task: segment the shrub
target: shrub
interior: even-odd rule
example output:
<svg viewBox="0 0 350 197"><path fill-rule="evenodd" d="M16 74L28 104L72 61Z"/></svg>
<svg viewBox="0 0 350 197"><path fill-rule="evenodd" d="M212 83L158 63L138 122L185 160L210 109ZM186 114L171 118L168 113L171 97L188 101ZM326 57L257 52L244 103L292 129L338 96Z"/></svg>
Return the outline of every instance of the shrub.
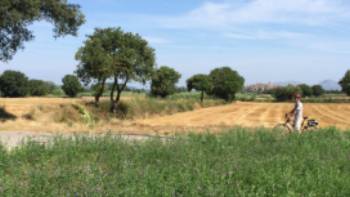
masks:
<svg viewBox="0 0 350 197"><path fill-rule="evenodd" d="M302 92L300 88L301 87L289 85L285 87L279 87L275 89L274 89L272 93L276 100L279 101L285 101L292 100L294 96L296 93L300 93Z"/></svg>
<svg viewBox="0 0 350 197"><path fill-rule="evenodd" d="M49 94L50 92L51 87L49 83L41 80L31 79L28 84L29 94L33 96L43 96Z"/></svg>
<svg viewBox="0 0 350 197"><path fill-rule="evenodd" d="M152 77L151 88L151 94L154 96L167 97L167 96L175 93L176 89L175 85L178 81L180 79L181 75L172 68L165 66L163 66L156 70Z"/></svg>
<svg viewBox="0 0 350 197"><path fill-rule="evenodd" d="M22 97L27 95L28 93L28 79L26 75L21 72L17 71L7 70L0 77L0 89L2 93L2 96L7 97Z"/></svg>
<svg viewBox="0 0 350 197"><path fill-rule="evenodd" d="M312 85L313 95L317 97L322 95L326 92L325 91L321 85L314 85L313 87Z"/></svg>
<svg viewBox="0 0 350 197"><path fill-rule="evenodd" d="M78 93L82 91L83 89L81 84L76 76L72 75L66 75L62 80L63 84L62 88L65 94L70 97L76 97Z"/></svg>
<svg viewBox="0 0 350 197"><path fill-rule="evenodd" d="M236 71L235 71L228 67L223 67L221 68L217 68L212 71L211 71L210 75L209 75L212 82L212 88L210 92L210 94L219 98L225 99L227 101L234 100L235 98L235 94L240 91L242 90L244 83L244 78Z"/></svg>

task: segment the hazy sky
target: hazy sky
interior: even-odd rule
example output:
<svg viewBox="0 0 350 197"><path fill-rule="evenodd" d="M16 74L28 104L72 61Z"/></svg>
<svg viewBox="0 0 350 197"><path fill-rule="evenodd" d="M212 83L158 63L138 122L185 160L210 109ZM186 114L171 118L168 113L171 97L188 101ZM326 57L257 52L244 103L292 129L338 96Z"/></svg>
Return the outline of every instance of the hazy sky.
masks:
<svg viewBox="0 0 350 197"><path fill-rule="evenodd" d="M345 0L234 0L230 1L168 0L69 0L69 2L80 4L87 20L86 24L80 29L78 37L63 37L55 40L52 36L52 25L45 22L34 23L31 28L35 33L36 39L25 44L25 49L17 54L12 61L5 64L0 62L0 71L7 69L19 70L25 72L29 77L50 80L59 84L63 75L73 72L76 68L77 63L74 58L75 53L85 39L87 35L92 33L95 27L121 27L126 31L138 32L147 39L156 50L157 60L157 65L169 65L182 73L181 86L189 76L198 73L207 73L216 66L230 66L244 76L248 84L259 82L299 81L314 84L326 79L330 79L338 81L350 66L350 2Z"/></svg>

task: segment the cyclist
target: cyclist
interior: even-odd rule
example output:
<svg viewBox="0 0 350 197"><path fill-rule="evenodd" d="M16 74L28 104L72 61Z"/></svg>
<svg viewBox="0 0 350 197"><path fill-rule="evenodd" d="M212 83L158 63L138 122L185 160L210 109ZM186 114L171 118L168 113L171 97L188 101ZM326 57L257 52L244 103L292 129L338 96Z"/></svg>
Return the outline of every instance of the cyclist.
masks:
<svg viewBox="0 0 350 197"><path fill-rule="evenodd" d="M295 93L295 105L293 109L290 113L291 114L294 116L294 130L298 132L301 132L303 121L303 105L301 101L301 95L297 93L296 95Z"/></svg>

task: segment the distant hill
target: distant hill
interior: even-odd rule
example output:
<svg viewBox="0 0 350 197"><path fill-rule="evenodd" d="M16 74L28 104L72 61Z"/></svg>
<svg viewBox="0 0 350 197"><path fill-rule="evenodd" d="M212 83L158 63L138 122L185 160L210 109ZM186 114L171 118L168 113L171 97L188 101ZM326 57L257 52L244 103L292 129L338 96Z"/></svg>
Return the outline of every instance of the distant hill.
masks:
<svg viewBox="0 0 350 197"><path fill-rule="evenodd" d="M332 80L325 80L319 83L325 90L341 90L341 87L340 86L336 81Z"/></svg>

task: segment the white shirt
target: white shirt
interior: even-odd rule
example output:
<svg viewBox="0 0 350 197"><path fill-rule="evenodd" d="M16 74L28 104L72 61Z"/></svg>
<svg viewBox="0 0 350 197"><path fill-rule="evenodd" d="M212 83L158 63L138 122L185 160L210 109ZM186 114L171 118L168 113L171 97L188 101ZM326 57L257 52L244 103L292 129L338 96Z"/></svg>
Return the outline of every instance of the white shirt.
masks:
<svg viewBox="0 0 350 197"><path fill-rule="evenodd" d="M303 115L303 105L301 101L297 101L295 107L295 118L301 118Z"/></svg>

